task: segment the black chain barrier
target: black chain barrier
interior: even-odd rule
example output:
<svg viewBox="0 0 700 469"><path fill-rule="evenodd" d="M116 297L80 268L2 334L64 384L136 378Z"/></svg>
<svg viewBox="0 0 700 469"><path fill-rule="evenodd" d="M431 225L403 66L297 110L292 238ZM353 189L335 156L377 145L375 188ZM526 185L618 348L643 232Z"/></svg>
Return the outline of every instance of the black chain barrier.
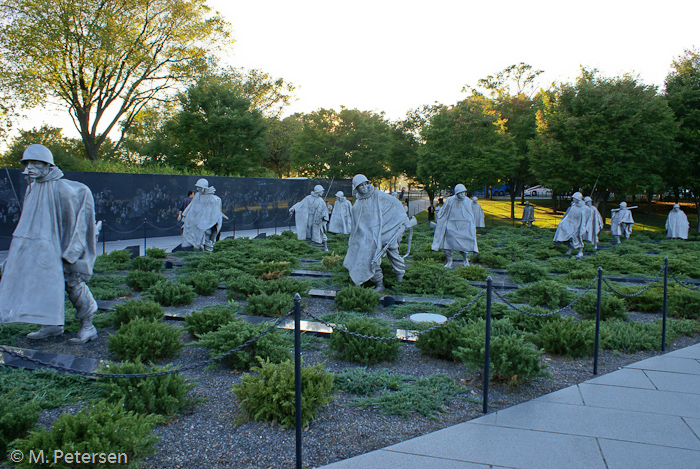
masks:
<svg viewBox="0 0 700 469"><path fill-rule="evenodd" d="M28 357L17 352L8 349L4 346L0 345L0 351L8 354L17 358L60 371L66 373L79 375L89 377L119 379L128 378L143 378L160 376L188 371L208 364L226 357L247 347L278 326L284 320L294 313L293 309L275 321L266 329L254 337L234 348L217 356L203 361L169 370L132 374L119 374L88 372L80 370L76 370L59 365L48 363L34 358Z"/></svg>
<svg viewBox="0 0 700 469"><path fill-rule="evenodd" d="M146 222L148 226L149 226L154 229L164 231L173 230L171 229L179 228L182 226L181 223L178 223L172 226L165 228L160 227L156 226L149 222Z"/></svg>
<svg viewBox="0 0 700 469"><path fill-rule="evenodd" d="M695 290L700 289L700 285L688 286L694 284L687 283L682 281L678 279L670 268L669 267L669 272L674 281L678 284L687 289L691 290Z"/></svg>
<svg viewBox="0 0 700 469"><path fill-rule="evenodd" d="M625 294L620 292L616 290L610 282L605 278L603 278L603 281L608 288L613 292L620 296L629 298L638 296L646 291L658 281L661 274L667 266L663 265L654 278L641 290L637 292L630 294Z"/></svg>

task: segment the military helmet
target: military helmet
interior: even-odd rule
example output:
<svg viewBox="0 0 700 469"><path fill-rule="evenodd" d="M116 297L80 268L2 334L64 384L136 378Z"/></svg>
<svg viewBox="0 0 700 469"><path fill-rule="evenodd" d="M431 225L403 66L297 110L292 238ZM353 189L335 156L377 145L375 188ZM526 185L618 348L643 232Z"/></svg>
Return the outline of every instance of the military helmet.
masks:
<svg viewBox="0 0 700 469"><path fill-rule="evenodd" d="M344 197L344 193L342 191L338 191L335 195L337 197Z"/></svg>
<svg viewBox="0 0 700 469"><path fill-rule="evenodd" d="M315 185L314 189L313 187L313 192L318 194L322 194L324 192L324 188L320 185Z"/></svg>
<svg viewBox="0 0 700 469"><path fill-rule="evenodd" d="M203 188L205 189L209 188L209 185L208 180L207 180L203 178L201 179L200 179L196 182L195 187Z"/></svg>
<svg viewBox="0 0 700 469"><path fill-rule="evenodd" d="M454 193L456 195L462 192L466 192L466 188L465 187L463 184L458 184L455 186Z"/></svg>
<svg viewBox="0 0 700 469"><path fill-rule="evenodd" d="M581 192L576 192L572 195L572 199L578 200L581 201L583 200L583 197Z"/></svg>
<svg viewBox="0 0 700 469"><path fill-rule="evenodd" d="M52 153L48 148L43 145L39 144L32 144L26 148L20 161L25 164L30 160L43 162L51 165L56 166L55 165Z"/></svg>
<svg viewBox="0 0 700 469"><path fill-rule="evenodd" d="M369 182L367 178L363 175L362 174L358 174L353 177L352 182L352 186L353 190L358 186L363 183L365 182Z"/></svg>

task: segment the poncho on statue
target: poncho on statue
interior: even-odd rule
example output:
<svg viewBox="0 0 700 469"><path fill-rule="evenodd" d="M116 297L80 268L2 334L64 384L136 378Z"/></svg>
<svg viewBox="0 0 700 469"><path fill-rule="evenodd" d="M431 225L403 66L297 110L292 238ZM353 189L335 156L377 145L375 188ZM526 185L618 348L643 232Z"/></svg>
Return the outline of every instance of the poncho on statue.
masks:
<svg viewBox="0 0 700 469"><path fill-rule="evenodd" d="M689 222L685 213L681 210L679 205L675 204L671 212L669 212L666 223L666 228L667 232L666 237L671 238L688 239L689 227Z"/></svg>
<svg viewBox="0 0 700 469"><path fill-rule="evenodd" d="M473 201L472 209L473 217L474 215L475 225L477 228L481 227L485 227L485 217L483 209L477 201L477 197L472 197L472 203Z"/></svg>
<svg viewBox="0 0 700 469"><path fill-rule="evenodd" d="M336 198L331 217L328 230L333 233L344 234L348 234L351 232L352 224L352 205L346 198L342 192L336 193Z"/></svg>
<svg viewBox="0 0 700 469"><path fill-rule="evenodd" d="M409 224L409 220L400 201L396 198L381 191L376 190L369 184L369 192L363 195L357 193L355 203L352 208L353 227L350 234L348 250L342 265L348 269L352 281L358 286L378 276L377 282L381 281L381 270L379 266L381 259L375 264L375 260L385 245L391 244L387 254L397 275L404 275L403 259L398 256L398 246L404 231Z"/></svg>
<svg viewBox="0 0 700 469"><path fill-rule="evenodd" d="M634 223L631 211L627 207L626 201L620 203L619 209L613 209L611 219L611 235L616 236L623 236L628 239L631 234Z"/></svg>
<svg viewBox="0 0 700 469"><path fill-rule="evenodd" d="M198 191L183 213L182 217L184 221L183 232L183 246L192 246L196 249L203 250L201 249L211 250L223 223L222 208L222 201L218 196L214 195L215 191L215 187L208 187L208 182L206 187L198 186Z"/></svg>
<svg viewBox="0 0 700 469"><path fill-rule="evenodd" d="M585 207L577 205L572 205L557 226L553 240L555 242L564 242L569 241L573 248L578 249L583 247L583 236L585 232L585 219L587 215Z"/></svg>
<svg viewBox="0 0 700 469"><path fill-rule="evenodd" d="M476 237L476 227L472 210L472 201L467 198L461 199L456 195L448 198L443 207L437 214L437 223L432 244L431 249L436 251L442 249L464 252L478 252Z"/></svg>
<svg viewBox="0 0 700 469"><path fill-rule="evenodd" d="M604 225L602 217L600 213L596 207L592 205L590 197L586 197L585 202L586 204L584 208L588 211L587 217L585 219L585 232L583 237L583 241L588 241L595 245L597 245L599 241L598 236Z"/></svg>
<svg viewBox="0 0 700 469"><path fill-rule="evenodd" d="M329 218L328 208L322 197L323 189L320 185L317 185L310 195L306 196L302 201L298 202L290 208L290 213L294 212L298 240L309 240L318 244L323 244L325 235L325 223Z"/></svg>
<svg viewBox="0 0 700 469"><path fill-rule="evenodd" d="M55 166L51 166L50 171L28 186L23 203L22 215L14 232L7 259L3 265L0 283L0 323L19 322L59 326L64 325L64 311L66 284L72 277L79 283L90 281L96 256L95 210L92 193L88 187L78 182L62 179L63 172ZM77 298L79 313L90 314L96 306L90 294L89 298Z"/></svg>

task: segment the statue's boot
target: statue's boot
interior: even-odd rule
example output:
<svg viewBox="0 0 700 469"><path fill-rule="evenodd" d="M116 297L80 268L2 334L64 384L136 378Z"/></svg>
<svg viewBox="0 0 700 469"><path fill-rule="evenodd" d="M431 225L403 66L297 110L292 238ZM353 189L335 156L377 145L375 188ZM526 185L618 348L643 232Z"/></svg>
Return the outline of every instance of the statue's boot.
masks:
<svg viewBox="0 0 700 469"><path fill-rule="evenodd" d="M68 340L68 343L73 344L83 344L91 340L95 340L98 337L96 329L92 323L92 315L88 316L90 317L81 320L81 327L76 337Z"/></svg>
<svg viewBox="0 0 700 469"><path fill-rule="evenodd" d="M404 273L400 273L396 275L396 281L400 283L401 282L402 282L404 277Z"/></svg>
<svg viewBox="0 0 700 469"><path fill-rule="evenodd" d="M620 238L619 234L618 236L617 234L615 237L615 242L612 244L619 244L621 243Z"/></svg>
<svg viewBox="0 0 700 469"><path fill-rule="evenodd" d="M64 327L57 325L42 325L39 331L34 332L27 334L27 338L34 340L38 340L62 335L64 332Z"/></svg>
<svg viewBox="0 0 700 469"><path fill-rule="evenodd" d="M571 248L570 246L569 248L565 254L566 255L571 255L573 250L572 246Z"/></svg>
<svg viewBox="0 0 700 469"><path fill-rule="evenodd" d="M461 252L462 256L463 254L464 262L464 266L469 266L470 264L468 258L468 253L466 252Z"/></svg>
<svg viewBox="0 0 700 469"><path fill-rule="evenodd" d="M382 280L378 281L375 285L374 291L380 293L385 291L385 287Z"/></svg>
<svg viewBox="0 0 700 469"><path fill-rule="evenodd" d="M580 248L578 253L576 254L575 258L578 259L582 259L584 258L583 249L584 248Z"/></svg>
<svg viewBox="0 0 700 469"><path fill-rule="evenodd" d="M446 264L443 266L446 268L451 268L453 263L453 258L452 253L446 254L448 253L445 253L446 257Z"/></svg>

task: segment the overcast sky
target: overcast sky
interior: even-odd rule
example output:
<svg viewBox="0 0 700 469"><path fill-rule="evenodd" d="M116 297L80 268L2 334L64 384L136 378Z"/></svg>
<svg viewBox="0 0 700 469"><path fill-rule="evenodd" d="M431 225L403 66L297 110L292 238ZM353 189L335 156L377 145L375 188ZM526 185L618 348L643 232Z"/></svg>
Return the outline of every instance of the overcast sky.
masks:
<svg viewBox="0 0 700 469"><path fill-rule="evenodd" d="M558 0L502 1L442 0L356 0L343 2L324 0L210 0L206 3L224 15L233 26L236 41L230 63L236 66L262 69L297 85L299 99L287 113L312 111L321 107L338 109L342 105L349 108L384 111L392 119L402 118L409 109L437 102L452 104L463 98L462 87L522 61L546 72L540 78L541 87L547 87L552 81L572 81L578 76L580 67L597 68L607 77L635 72L645 83L662 86L673 59L689 48L700 45L700 1L596 0L576 1Z"/></svg>
<svg viewBox="0 0 700 469"><path fill-rule="evenodd" d="M662 2L615 0L532 0L528 1L376 0L333 1L327 0L208 0L207 4L219 12L232 24L235 43L226 61L236 67L257 68L296 84L298 101L284 113L310 112L323 107L339 110L341 105L362 110L384 111L389 119L402 119L409 109L436 102L454 104L465 96L461 91L464 85L476 85L478 80L519 62L524 62L545 71L538 81L545 88L555 81L572 81L578 76L580 67L597 68L606 76L636 73L644 83L658 85L661 89L673 59L694 46L700 47L700 0L667 0ZM41 121L64 128L67 136L78 136L67 113L41 111L21 126L27 128L41 125Z"/></svg>

